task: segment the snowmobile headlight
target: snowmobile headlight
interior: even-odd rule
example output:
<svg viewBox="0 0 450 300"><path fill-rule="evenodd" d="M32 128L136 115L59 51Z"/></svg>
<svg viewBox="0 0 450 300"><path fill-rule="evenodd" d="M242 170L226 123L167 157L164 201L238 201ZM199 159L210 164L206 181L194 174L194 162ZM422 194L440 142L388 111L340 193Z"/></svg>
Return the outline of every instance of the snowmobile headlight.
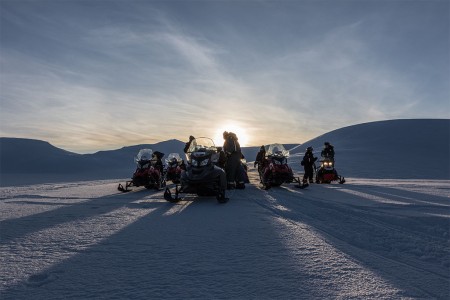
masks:
<svg viewBox="0 0 450 300"><path fill-rule="evenodd" d="M328 168L332 168L333 167L333 163L331 162L324 162L324 167Z"/></svg>

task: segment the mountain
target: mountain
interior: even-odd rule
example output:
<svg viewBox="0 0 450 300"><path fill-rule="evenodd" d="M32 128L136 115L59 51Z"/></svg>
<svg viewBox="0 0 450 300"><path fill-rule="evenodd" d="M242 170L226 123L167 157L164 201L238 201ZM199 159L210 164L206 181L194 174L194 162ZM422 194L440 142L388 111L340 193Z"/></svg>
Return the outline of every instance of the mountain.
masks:
<svg viewBox="0 0 450 300"><path fill-rule="evenodd" d="M346 127L332 131L304 143L292 153L302 156L302 153L296 151L304 152L306 147L311 146L315 149L316 156L320 157L320 153L323 148L323 143L328 141L335 147L336 157L336 169L346 176L369 178L399 178L432 179L450 179L450 119L401 119L366 123Z"/></svg>
<svg viewBox="0 0 450 300"><path fill-rule="evenodd" d="M318 157L325 141L329 142L335 146L336 156L336 169L344 177L418 179L450 179L450 119L404 119L373 122L354 125L338 129L317 137L300 145L296 144L285 144L286 149L291 150L290 164L296 172L302 173L300 162L306 147L311 146L315 149L314 153ZM141 148L150 148L168 154L174 152L182 153L184 142L174 139L154 144L144 144L125 147L115 150L102 151L92 154L78 154L59 149L46 142L32 139L0 138L0 182L1 186L10 185L63 181L122 178L130 178L134 169L134 157ZM243 153L248 162L253 162L260 145L255 147L243 147Z"/></svg>
<svg viewBox="0 0 450 300"><path fill-rule="evenodd" d="M23 184L51 182L57 181L123 178L131 177L135 167L134 158L140 149L149 148L168 154L173 152L177 152L181 153L185 143L177 140L172 140L161 142L154 144L144 144L126 147L117 150L101 151L91 154L77 154L60 149L47 142L31 139L5 138L0 138L0 186Z"/></svg>

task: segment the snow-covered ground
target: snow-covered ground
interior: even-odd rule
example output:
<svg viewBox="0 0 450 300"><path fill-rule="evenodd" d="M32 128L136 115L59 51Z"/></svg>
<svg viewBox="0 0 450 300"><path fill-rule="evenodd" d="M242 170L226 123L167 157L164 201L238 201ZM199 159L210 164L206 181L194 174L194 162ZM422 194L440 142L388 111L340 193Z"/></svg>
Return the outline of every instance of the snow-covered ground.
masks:
<svg viewBox="0 0 450 300"><path fill-rule="evenodd" d="M189 198L176 204L163 200L163 192L137 188L129 193L120 193L115 189L119 180L76 182L0 188L0 299L9 299L363 299L450 299L450 273L449 227L450 213L450 180L394 180L347 178L346 184L314 185L302 190L288 184L266 191L259 188L255 170L251 168L248 188L229 192L230 202L219 205L214 198Z"/></svg>

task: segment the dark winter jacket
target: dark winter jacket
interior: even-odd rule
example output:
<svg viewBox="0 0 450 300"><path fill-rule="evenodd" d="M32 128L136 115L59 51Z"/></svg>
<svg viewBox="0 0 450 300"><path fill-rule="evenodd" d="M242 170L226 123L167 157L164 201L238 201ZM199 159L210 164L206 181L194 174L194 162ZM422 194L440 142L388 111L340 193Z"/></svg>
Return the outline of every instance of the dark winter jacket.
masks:
<svg viewBox="0 0 450 300"><path fill-rule="evenodd" d="M164 155L165 154L158 151L155 151L153 154L153 158L156 162L155 163L155 167L157 167L161 172L163 171L163 167L162 158Z"/></svg>
<svg viewBox="0 0 450 300"><path fill-rule="evenodd" d="M259 152L258 151L254 164L255 168L257 164L263 165L262 164L265 158L265 149L266 148L262 147Z"/></svg>
<svg viewBox="0 0 450 300"><path fill-rule="evenodd" d="M314 157L313 153L309 151L307 151L304 156L302 162L301 160L301 165L305 167L312 167L317 159L317 157Z"/></svg>
<svg viewBox="0 0 450 300"><path fill-rule="evenodd" d="M234 133L230 132L226 137L223 147L223 150L227 156L229 156L233 153L241 153L241 148L237 137Z"/></svg>
<svg viewBox="0 0 450 300"><path fill-rule="evenodd" d="M324 148L321 153L321 155L322 157L334 159L335 152L334 151L334 147L332 145L328 145L330 146Z"/></svg>

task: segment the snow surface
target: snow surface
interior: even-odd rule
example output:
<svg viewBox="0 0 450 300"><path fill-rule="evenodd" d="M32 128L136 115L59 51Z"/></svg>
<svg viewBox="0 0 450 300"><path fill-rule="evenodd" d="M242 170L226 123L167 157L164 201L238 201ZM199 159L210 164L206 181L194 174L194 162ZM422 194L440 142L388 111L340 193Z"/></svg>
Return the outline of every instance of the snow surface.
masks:
<svg viewBox="0 0 450 300"><path fill-rule="evenodd" d="M188 197L176 204L164 201L163 192L137 188L128 194L116 191L117 180L110 180L0 188L1 243L0 248L0 299L302 299L449 299L449 257L450 180L373 180L349 178L346 184L314 185L302 190L288 184L266 191L259 188L256 172L252 168L249 173L251 182L245 190L231 191L229 203L220 204L212 197Z"/></svg>

